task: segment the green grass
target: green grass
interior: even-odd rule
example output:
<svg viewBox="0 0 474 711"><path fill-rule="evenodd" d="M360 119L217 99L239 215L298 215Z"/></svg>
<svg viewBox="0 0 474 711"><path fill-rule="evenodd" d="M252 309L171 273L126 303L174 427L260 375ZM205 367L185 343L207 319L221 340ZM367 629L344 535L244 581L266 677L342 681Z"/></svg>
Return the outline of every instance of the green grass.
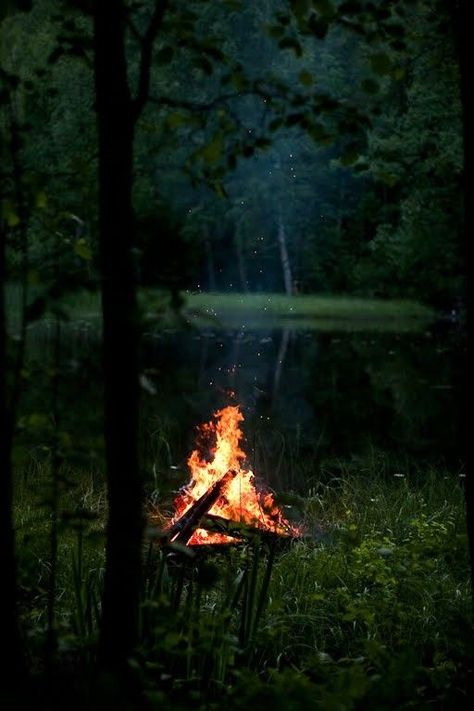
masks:
<svg viewBox="0 0 474 711"><path fill-rule="evenodd" d="M268 293L246 294L187 293L184 312L192 324L202 327L241 329L250 330L272 328L282 328L327 331L412 331L426 327L427 323L434 318L433 310L419 303L407 300L378 300L347 296L307 294L289 297L283 294L272 294Z"/></svg>
<svg viewBox="0 0 474 711"><path fill-rule="evenodd" d="M422 329L435 315L432 309L414 301L400 300L365 299L360 297L309 294L290 297L283 294L260 293L256 294L202 293L184 292L182 312L178 314L169 308L169 295L156 289L140 289L139 301L147 328L181 328L190 325L199 328L246 328L250 330L262 328L297 328L311 330L389 330L404 331ZM64 298L61 303L70 319L69 327L74 327L79 321L95 328L101 328L100 293L80 291ZM20 288L17 284L9 284L6 291L6 300L10 331L19 329ZM32 330L41 329L49 318L47 311L41 320L31 325Z"/></svg>
<svg viewBox="0 0 474 711"><path fill-rule="evenodd" d="M321 295L314 294L289 296L281 294L243 294L191 293L187 296L187 310L199 310L210 317L223 320L230 319L249 320L265 318L275 318L284 323L287 319L292 323L304 319L306 323L315 320L345 321L359 319L366 321L381 320L429 319L433 317L433 311L427 307L409 300L385 300L367 299L349 296Z"/></svg>
<svg viewBox="0 0 474 711"><path fill-rule="evenodd" d="M146 664L162 664L163 672L172 676L171 697L176 702L184 692L187 704L194 698L205 704L210 696L225 697L231 708L243 709L261 702L285 708L417 708L433 704L462 705L467 701L467 681L472 665L472 624L463 495L459 478L440 471L425 472L417 481L409 481L398 472L383 478L367 464L358 477L351 466L330 484L315 486L297 502L306 526L306 536L272 558L257 545L228 551L227 557L186 562L163 583L162 574L156 599L164 600L165 610L157 608L147 621L158 632L143 644L144 673L155 694L160 688L146 672ZM261 608L262 590L266 607Z"/></svg>
<svg viewBox="0 0 474 711"><path fill-rule="evenodd" d="M466 705L466 689L473 667L469 572L462 481L457 474L439 470L421 471L410 480L401 468L387 464L382 475L378 459L340 464L337 477L324 484L314 480L306 493L289 497L295 518L304 522L304 538L273 554L257 541L203 558L163 554L152 535L145 547L146 579L143 594L141 639L134 666L153 708L219 708L224 702L231 710L271 704L277 709L327 709L455 707ZM103 564L104 490L87 475L68 474L76 482L75 489L65 487L61 503L62 525L60 537L57 612L61 644L73 658L93 661ZM16 509L22 591L29 591L21 607L31 643L44 635L45 602L48 574L48 509L39 502L44 498L47 468L41 463L17 488Z"/></svg>

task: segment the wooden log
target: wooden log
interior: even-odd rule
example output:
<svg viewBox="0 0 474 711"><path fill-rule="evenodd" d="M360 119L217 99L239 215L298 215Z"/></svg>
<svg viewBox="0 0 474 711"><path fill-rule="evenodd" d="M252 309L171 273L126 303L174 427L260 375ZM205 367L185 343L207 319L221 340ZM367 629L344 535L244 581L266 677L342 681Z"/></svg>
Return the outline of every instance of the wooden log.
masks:
<svg viewBox="0 0 474 711"><path fill-rule="evenodd" d="M199 527L209 531L231 536L239 541L244 542L257 536L261 539L269 542L276 541L285 541L287 542L295 540L296 536L289 534L285 534L255 525L247 524L244 522L241 523L212 514L206 513L201 519Z"/></svg>
<svg viewBox="0 0 474 711"><path fill-rule="evenodd" d="M236 471L230 470L216 482L187 510L185 514L166 531L166 541L186 545L199 524L204 515L207 514L224 490L227 485L236 475Z"/></svg>

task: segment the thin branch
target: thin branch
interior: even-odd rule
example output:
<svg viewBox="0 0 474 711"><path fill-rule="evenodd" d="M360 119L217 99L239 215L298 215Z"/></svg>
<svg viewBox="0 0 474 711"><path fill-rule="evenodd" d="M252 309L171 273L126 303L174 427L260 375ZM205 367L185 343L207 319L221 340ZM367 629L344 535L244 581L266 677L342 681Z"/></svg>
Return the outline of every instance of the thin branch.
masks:
<svg viewBox="0 0 474 711"><path fill-rule="evenodd" d="M139 75L138 90L132 106L133 120L137 121L149 97L149 91L151 72L151 66L154 42L161 26L168 3L168 0L156 0L155 7L145 34L141 39L141 51Z"/></svg>
<svg viewBox="0 0 474 711"><path fill-rule="evenodd" d="M129 15L127 15L125 19L125 23L131 34L140 44L144 41L142 36L133 22L133 21Z"/></svg>
<svg viewBox="0 0 474 711"><path fill-rule="evenodd" d="M190 111L205 111L216 107L225 102L248 96L258 96L267 101L267 108L271 105L271 101L275 98L280 98L277 91L275 91L275 87L264 87L259 82L255 82L251 87L243 91L237 91L225 94L221 94L206 102L196 102L173 98L164 96L160 97L148 96L148 100L152 103L172 108L181 108Z"/></svg>
<svg viewBox="0 0 474 711"><path fill-rule="evenodd" d="M149 96L148 100L152 103L171 108L180 108L189 111L194 111L199 112L209 110L229 100L243 96L244 95L241 91L240 93L235 93L223 95L220 95L207 102L195 102L163 96L158 98L158 97ZM246 95L251 94L255 92L245 92Z"/></svg>

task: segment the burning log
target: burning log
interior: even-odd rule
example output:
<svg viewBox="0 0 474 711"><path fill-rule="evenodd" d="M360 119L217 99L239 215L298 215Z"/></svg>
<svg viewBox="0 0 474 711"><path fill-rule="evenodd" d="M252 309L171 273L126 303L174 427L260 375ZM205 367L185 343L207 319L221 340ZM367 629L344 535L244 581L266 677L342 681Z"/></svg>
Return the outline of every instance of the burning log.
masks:
<svg viewBox="0 0 474 711"><path fill-rule="evenodd" d="M210 487L166 532L168 541L181 544L186 545L194 532L199 525L201 520L209 511L222 494L225 488L236 475L235 470L230 470Z"/></svg>
<svg viewBox="0 0 474 711"><path fill-rule="evenodd" d="M282 533L281 530L273 530L269 528L262 528L256 521L253 525L245 522L240 523L233 520L223 518L214 514L206 513L201 520L200 524L200 528L210 532L220 533L233 538L237 542L244 542L256 536L261 540L271 543L277 541L287 544L299 537L299 533L296 537L295 532L289 528L287 533Z"/></svg>
<svg viewBox="0 0 474 711"><path fill-rule="evenodd" d="M246 455L239 445L244 434L238 425L244 418L238 406L229 406L215 413L214 420L200 426L200 448L194 449L187 461L192 476L189 485L182 488L174 503L175 513L171 523L164 531L163 543L176 543L187 546L227 545L245 541L256 535L270 541L279 538L290 540L300 536L300 530L286 519L283 511L276 502L271 492L255 488L255 474L245 465Z"/></svg>

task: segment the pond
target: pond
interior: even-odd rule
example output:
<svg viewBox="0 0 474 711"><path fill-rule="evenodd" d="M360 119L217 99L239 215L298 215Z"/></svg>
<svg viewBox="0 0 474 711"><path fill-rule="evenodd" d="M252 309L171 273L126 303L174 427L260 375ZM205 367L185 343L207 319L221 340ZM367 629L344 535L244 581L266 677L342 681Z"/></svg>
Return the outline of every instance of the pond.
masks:
<svg viewBox="0 0 474 711"><path fill-rule="evenodd" d="M182 478L183 455L192 448L194 426L209 419L214 411L227 404L240 404L245 418L246 449L255 472L278 490L302 489L320 476L333 474L341 464L369 458L392 462L395 469L405 467L401 474L429 466L459 468L459 390L457 381L462 350L462 336L455 329L430 327L421 330L394 332L371 330L323 330L286 329L183 332L157 334L147 341L144 355L147 375L156 393L149 397L146 410L151 433L155 425L166 444L170 467L177 467ZM170 435L174 431L173 420L179 423L180 434L176 440Z"/></svg>
<svg viewBox="0 0 474 711"><path fill-rule="evenodd" d="M459 470L459 381L464 337L458 328L441 324L413 324L409 327L379 328L371 322L335 324L321 328L284 328L272 322L265 328L212 328L164 329L147 332L142 343L142 425L141 450L150 488L177 488L187 480L186 458L193 447L196 425L208 421L216 410L228 404L240 404L244 417L245 448L254 471L275 489L305 491L318 479L336 476L343 466L351 465L355 472L364 470L368 460L401 476L431 466ZM61 388L62 426L73 434L75 455L77 461L100 461L101 405L99 342L97 330L89 324L72 322L63 327ZM49 377L43 365L51 357L54 328L44 326L42 335L32 339L29 385L25 391L22 408L29 412L48 411Z"/></svg>

